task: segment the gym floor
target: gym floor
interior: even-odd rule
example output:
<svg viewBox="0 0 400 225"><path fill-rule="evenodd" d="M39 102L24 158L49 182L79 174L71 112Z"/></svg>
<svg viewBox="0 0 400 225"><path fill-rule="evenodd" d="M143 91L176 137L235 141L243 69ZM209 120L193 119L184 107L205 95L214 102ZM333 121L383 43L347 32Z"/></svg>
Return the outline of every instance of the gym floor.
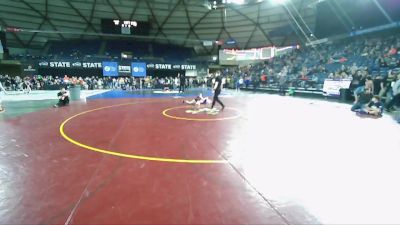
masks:
<svg viewBox="0 0 400 225"><path fill-rule="evenodd" d="M68 107L52 108L55 100L4 102L7 111L0 116L0 224L233 224L399 224L400 182L398 178L400 151L400 127L389 115L379 119L360 118L350 111L350 105L321 100L227 91L220 97L227 107L216 115L204 113L192 114L188 110L192 108L182 103L182 99L190 99L200 92L211 97L211 91L203 89L188 91L185 95L156 93L151 91L139 92L111 91L89 97L84 101L72 102Z"/></svg>

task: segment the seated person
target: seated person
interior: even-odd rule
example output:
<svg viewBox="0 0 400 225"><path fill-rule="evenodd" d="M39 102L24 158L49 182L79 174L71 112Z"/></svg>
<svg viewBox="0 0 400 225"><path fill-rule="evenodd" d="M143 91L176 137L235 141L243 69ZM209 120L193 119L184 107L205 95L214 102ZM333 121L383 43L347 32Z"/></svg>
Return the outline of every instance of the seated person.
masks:
<svg viewBox="0 0 400 225"><path fill-rule="evenodd" d="M369 103L373 96L370 90L368 89L367 89L362 93L361 93L357 100L357 102L352 106L351 111L356 112L356 111L360 111L365 105Z"/></svg>
<svg viewBox="0 0 400 225"><path fill-rule="evenodd" d="M59 99L59 102L55 105L53 106L56 107L60 107L65 106L69 104L69 95L68 91L64 90L66 89L64 88L63 87L57 95Z"/></svg>
<svg viewBox="0 0 400 225"><path fill-rule="evenodd" d="M198 96L190 101L185 100L182 102L187 104L194 105L197 107L198 107L202 104L207 104L211 102L209 98L208 100L208 97L203 97L201 92Z"/></svg>
<svg viewBox="0 0 400 225"><path fill-rule="evenodd" d="M370 102L358 112L361 115L369 115L378 116L382 116L383 108L383 104L380 100L379 96L374 96Z"/></svg>

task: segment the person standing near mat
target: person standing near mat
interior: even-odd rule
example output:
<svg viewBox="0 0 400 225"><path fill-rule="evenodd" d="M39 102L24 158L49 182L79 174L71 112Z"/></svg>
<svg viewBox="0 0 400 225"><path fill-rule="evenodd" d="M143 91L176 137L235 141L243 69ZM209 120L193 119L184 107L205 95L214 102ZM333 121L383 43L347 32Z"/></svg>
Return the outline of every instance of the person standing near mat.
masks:
<svg viewBox="0 0 400 225"><path fill-rule="evenodd" d="M1 80L0 82L0 113L4 112L5 110L5 108L3 108L2 103L2 95L5 94L6 94L6 92L3 86L2 85Z"/></svg>
<svg viewBox="0 0 400 225"><path fill-rule="evenodd" d="M184 74L182 74L178 73L178 76L180 80L179 90L179 94L182 90L183 93L185 89L185 82L186 78Z"/></svg>
<svg viewBox="0 0 400 225"><path fill-rule="evenodd" d="M222 106L221 111L224 110L225 106L224 105L220 100L218 97L221 92L222 84L222 80L219 73L217 73L216 76L214 86L213 88L214 92L213 102L212 103L211 108L212 110L216 102L217 102Z"/></svg>

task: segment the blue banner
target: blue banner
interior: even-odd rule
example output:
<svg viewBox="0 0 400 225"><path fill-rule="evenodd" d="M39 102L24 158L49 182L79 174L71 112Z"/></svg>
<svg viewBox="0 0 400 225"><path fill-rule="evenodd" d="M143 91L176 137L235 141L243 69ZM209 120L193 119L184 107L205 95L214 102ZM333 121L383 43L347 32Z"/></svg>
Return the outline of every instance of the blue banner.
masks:
<svg viewBox="0 0 400 225"><path fill-rule="evenodd" d="M101 63L103 64L103 76L118 76L118 63L116 62L105 62Z"/></svg>
<svg viewBox="0 0 400 225"><path fill-rule="evenodd" d="M132 70L132 76L139 77L145 77L146 75L146 63L140 62L134 62L131 64Z"/></svg>

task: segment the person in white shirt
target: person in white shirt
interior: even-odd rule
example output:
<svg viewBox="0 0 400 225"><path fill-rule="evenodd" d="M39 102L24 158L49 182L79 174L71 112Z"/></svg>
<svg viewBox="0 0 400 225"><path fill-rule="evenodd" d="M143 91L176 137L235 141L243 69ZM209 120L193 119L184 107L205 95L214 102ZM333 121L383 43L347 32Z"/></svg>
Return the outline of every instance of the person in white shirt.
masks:
<svg viewBox="0 0 400 225"><path fill-rule="evenodd" d="M5 94L6 94L6 92L4 88L1 83L0 81L0 113L4 112L5 110L5 109L2 105L2 95Z"/></svg>
<svg viewBox="0 0 400 225"><path fill-rule="evenodd" d="M179 79L180 78L176 77L174 78L173 87L174 91L179 85Z"/></svg>
<svg viewBox="0 0 400 225"><path fill-rule="evenodd" d="M394 110L394 107L397 103L397 106L400 102L400 74L397 75L397 80L392 87L393 97L391 101L389 102L385 108L388 112Z"/></svg>

